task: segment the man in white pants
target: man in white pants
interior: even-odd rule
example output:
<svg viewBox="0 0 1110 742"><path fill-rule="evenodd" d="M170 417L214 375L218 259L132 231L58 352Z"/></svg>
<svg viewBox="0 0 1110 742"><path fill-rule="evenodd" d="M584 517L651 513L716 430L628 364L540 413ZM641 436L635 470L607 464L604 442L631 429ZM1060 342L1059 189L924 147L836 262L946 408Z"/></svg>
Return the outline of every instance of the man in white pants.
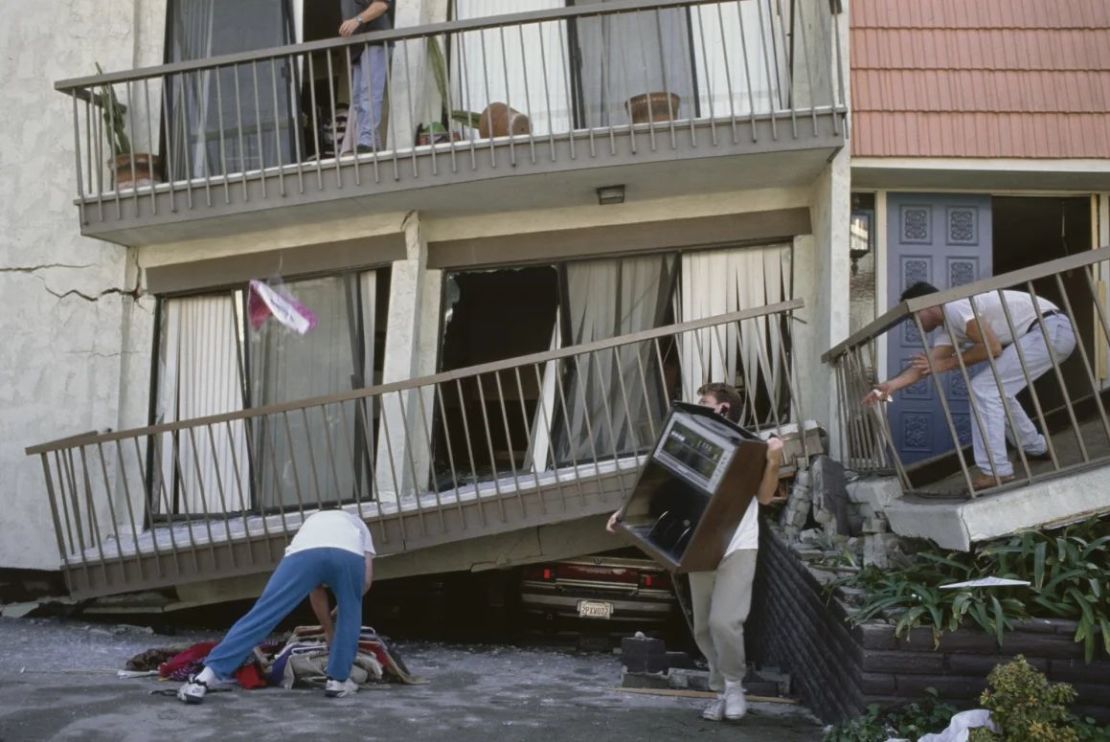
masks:
<svg viewBox="0 0 1110 742"><path fill-rule="evenodd" d="M758 503L770 504L778 490L783 443L778 437L768 440L767 460L756 497L752 498L725 551L724 556L715 570L689 573L695 641L709 664L709 688L720 692L719 696L703 710L702 717L710 721L739 720L746 714L747 708L742 682L746 669L744 626L750 611L759 540ZM739 420L743 402L734 387L721 383L711 383L700 387L698 404L712 408L719 414L734 422ZM620 514L618 510L610 518L606 529L615 534Z"/></svg>
<svg viewBox="0 0 1110 742"><path fill-rule="evenodd" d="M1054 356L1057 363L1062 363L1074 350L1076 343L1074 328L1068 317L1053 303L1025 292L1007 290L982 294L922 310L917 314L926 333L943 327L946 319L952 335L942 330L935 339L928 357L923 354L916 356L909 367L894 378L879 384L864 401L869 405L915 383L925 376L960 369L954 345L959 344L964 367L992 358L998 378L987 367L972 379L970 390L982 425L982 431L973 413L971 418L974 459L980 471L971 481L977 491L1010 481L1014 478L1013 465L1006 453L1006 436L1025 452L1027 458L1045 458L1048 444L1015 397L1029 384L1052 368ZM936 287L919 281L905 290L900 298L904 301L937 292ZM1007 430L1007 406L1014 425L1012 432ZM1003 388L1006 407L999 392L999 382Z"/></svg>

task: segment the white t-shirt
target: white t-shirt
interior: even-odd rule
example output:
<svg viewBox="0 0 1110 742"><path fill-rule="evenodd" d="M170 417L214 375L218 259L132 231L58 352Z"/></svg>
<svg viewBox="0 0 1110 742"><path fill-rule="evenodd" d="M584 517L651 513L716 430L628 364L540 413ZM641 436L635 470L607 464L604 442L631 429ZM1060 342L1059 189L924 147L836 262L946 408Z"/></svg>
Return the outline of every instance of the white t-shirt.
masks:
<svg viewBox="0 0 1110 742"><path fill-rule="evenodd" d="M355 515L341 510L330 510L314 513L305 520L284 552L286 556L309 549L320 548L337 548L349 551L361 557L365 554L375 555L375 551L371 535L365 523Z"/></svg>
<svg viewBox="0 0 1110 742"><path fill-rule="evenodd" d="M966 332L966 325L976 318L971 305L973 299L981 321L987 324L1001 343L1007 346L1014 341L998 292L990 292L944 304L944 313L957 343L962 346L970 342ZM1017 336L1023 335L1038 316L1038 308L1040 314L1059 310L1055 304L1041 297L1037 297L1037 308L1034 308L1032 296L1026 292L1007 290L1002 292ZM934 346L954 346L953 339L942 328L934 342Z"/></svg>
<svg viewBox="0 0 1110 742"><path fill-rule="evenodd" d="M758 510L758 499L753 496L746 512L737 526L733 536L725 552L724 557L728 556L734 552L743 549L758 549L759 533Z"/></svg>

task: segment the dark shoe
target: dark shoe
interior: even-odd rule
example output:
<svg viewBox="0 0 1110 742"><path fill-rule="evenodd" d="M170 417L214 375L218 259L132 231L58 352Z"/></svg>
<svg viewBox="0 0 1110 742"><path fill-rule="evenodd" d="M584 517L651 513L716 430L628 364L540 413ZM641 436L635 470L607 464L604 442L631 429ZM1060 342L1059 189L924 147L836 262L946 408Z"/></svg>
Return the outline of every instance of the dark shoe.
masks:
<svg viewBox="0 0 1110 742"><path fill-rule="evenodd" d="M1033 454L1025 451L1025 458L1029 461L1051 461L1052 459L1051 455L1047 449L1044 453L1037 454Z"/></svg>
<svg viewBox="0 0 1110 742"><path fill-rule="evenodd" d="M972 477L971 485L974 491L980 491L1007 484L1015 479L1014 475L1006 476L1002 476L997 479L992 475L984 473L980 473Z"/></svg>
<svg viewBox="0 0 1110 742"><path fill-rule="evenodd" d="M356 148L356 152L359 154L364 154L371 153L375 150L372 146L359 144Z"/></svg>

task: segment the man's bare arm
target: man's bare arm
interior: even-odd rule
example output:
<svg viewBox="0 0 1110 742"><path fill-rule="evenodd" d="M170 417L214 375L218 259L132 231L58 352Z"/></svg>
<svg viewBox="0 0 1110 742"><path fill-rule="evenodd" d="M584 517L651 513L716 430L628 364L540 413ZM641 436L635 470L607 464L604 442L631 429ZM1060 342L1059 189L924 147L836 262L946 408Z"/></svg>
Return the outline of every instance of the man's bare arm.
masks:
<svg viewBox="0 0 1110 742"><path fill-rule="evenodd" d="M757 499L760 504L770 504L774 499L777 493L779 484L779 476L782 460L783 441L778 438L772 438L768 440L767 461L757 495Z"/></svg>
<svg viewBox="0 0 1110 742"><path fill-rule="evenodd" d="M936 374L949 370L955 366L954 348L949 345L940 345L930 349L927 359L924 353L914 357L910 365L896 376L875 386L875 390L883 397L889 396L903 388L913 385L929 374L929 368L933 369ZM864 404L873 404L879 400L872 392L863 399Z"/></svg>
<svg viewBox="0 0 1110 742"><path fill-rule="evenodd" d="M353 18L345 20L341 25L339 31L340 35L344 37L348 37L355 33L361 26L371 22L388 11L389 7L388 1L380 0L375 0L371 5L358 14Z"/></svg>
<svg viewBox="0 0 1110 742"><path fill-rule="evenodd" d="M989 325L980 323L973 319L966 324L965 332L968 338L972 342L972 346L962 353L962 358L965 366L985 361L988 357L997 358L1003 351L1002 344ZM957 368L958 362L954 355L952 361L952 368Z"/></svg>
<svg viewBox="0 0 1110 742"><path fill-rule="evenodd" d="M363 593L364 597L370 588L373 580L373 555L368 553L365 556L365 565L364 578Z"/></svg>

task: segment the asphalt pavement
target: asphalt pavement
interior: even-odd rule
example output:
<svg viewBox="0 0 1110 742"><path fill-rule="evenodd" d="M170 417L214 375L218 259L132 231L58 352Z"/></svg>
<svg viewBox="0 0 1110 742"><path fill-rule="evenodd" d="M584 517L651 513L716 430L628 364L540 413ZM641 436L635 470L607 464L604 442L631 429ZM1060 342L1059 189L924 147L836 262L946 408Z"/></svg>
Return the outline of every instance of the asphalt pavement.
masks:
<svg viewBox="0 0 1110 742"><path fill-rule="evenodd" d="M191 632L170 637L154 635L142 629L53 619L0 619L0 741L35 740L163 740L314 739L450 740L457 742L496 740L728 740L819 741L822 727L802 706L777 703L752 703L748 716L740 722L707 722L699 717L705 700L619 692L621 665L618 656L558 649L404 642L397 647L411 671L428 682L418 685L375 685L349 698L326 699L321 691L269 689L212 693L200 706L186 706L174 698L150 693L178 685L149 678L122 679L115 676L128 657L151 647L186 644L218 636L208 632Z"/></svg>

